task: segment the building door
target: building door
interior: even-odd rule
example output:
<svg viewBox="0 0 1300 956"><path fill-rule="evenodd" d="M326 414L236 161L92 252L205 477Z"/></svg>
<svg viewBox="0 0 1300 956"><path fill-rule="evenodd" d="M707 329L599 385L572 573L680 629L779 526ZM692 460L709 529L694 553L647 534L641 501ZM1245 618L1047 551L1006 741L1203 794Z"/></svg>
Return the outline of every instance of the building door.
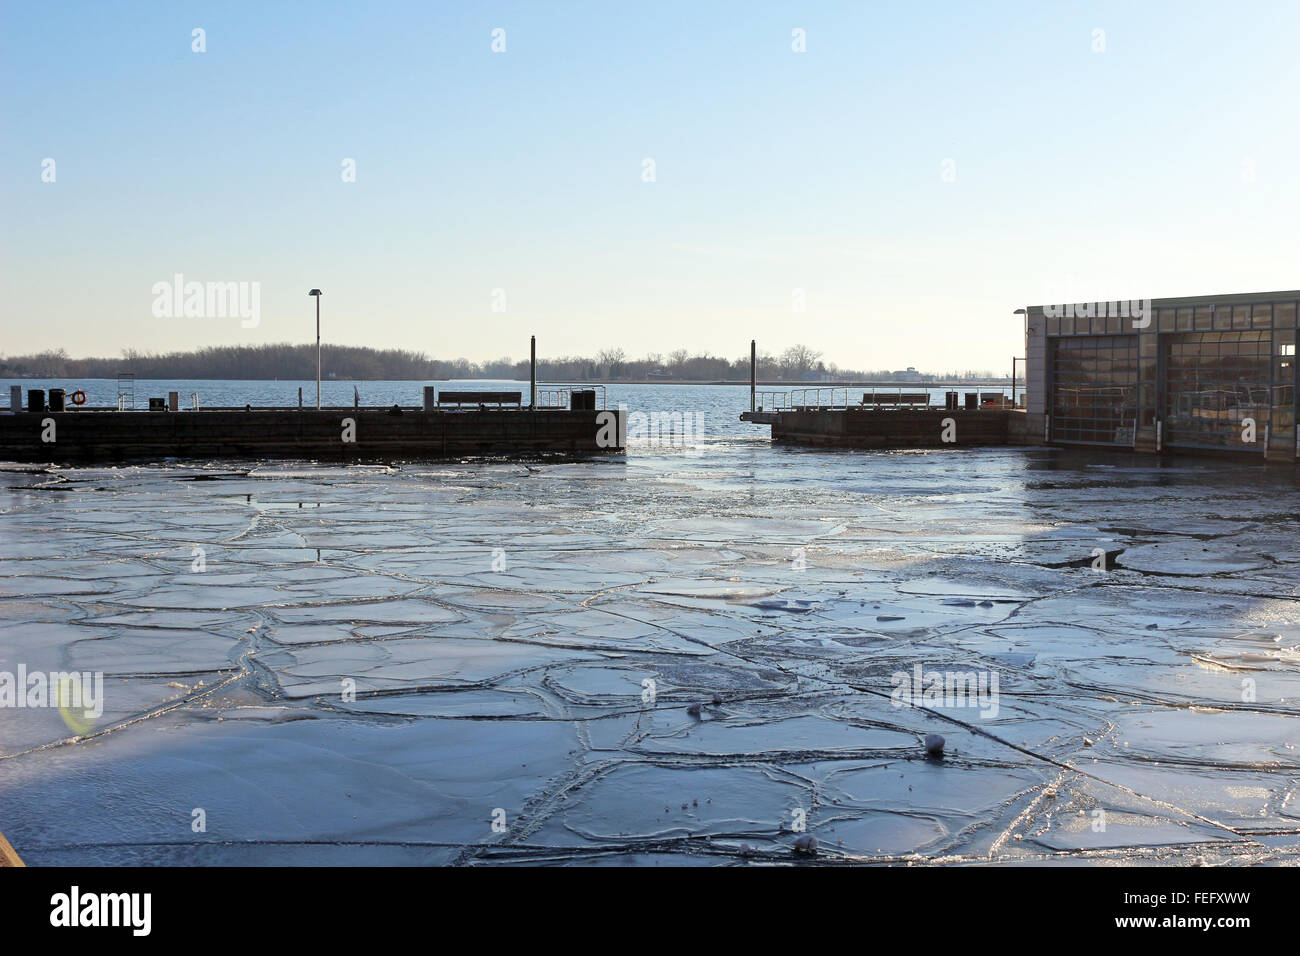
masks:
<svg viewBox="0 0 1300 956"><path fill-rule="evenodd" d="M1136 409L1138 362L1138 340L1136 335L1102 335L1051 338L1051 439L1056 442L1129 446L1133 445Z"/></svg>
<svg viewBox="0 0 1300 956"><path fill-rule="evenodd" d="M1194 448L1243 450L1262 453L1272 405L1270 393L1271 331L1257 330L1188 333L1168 337L1163 346L1164 387L1161 413L1164 445Z"/></svg>

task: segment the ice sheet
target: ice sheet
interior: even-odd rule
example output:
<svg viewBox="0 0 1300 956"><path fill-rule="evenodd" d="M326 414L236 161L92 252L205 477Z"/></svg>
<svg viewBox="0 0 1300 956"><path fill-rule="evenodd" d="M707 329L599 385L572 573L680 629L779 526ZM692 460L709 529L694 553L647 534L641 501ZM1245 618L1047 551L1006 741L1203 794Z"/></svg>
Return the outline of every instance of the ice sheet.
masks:
<svg viewBox="0 0 1300 956"><path fill-rule="evenodd" d="M701 455L648 447L624 458L548 464L464 463L347 468L293 462L244 468L190 464L53 471L5 469L0 493L0 669L102 672L105 710L88 723L51 708L0 708L0 829L31 864L658 863L1032 862L1300 863L1300 651L1299 491L1291 473L1226 462L1162 463L1037 449L988 449L966 454L790 450L722 436ZM899 676L921 673L997 678L997 700L898 700ZM926 759L920 740L932 732L947 738L943 759ZM804 829L820 840L814 857L791 852Z"/></svg>

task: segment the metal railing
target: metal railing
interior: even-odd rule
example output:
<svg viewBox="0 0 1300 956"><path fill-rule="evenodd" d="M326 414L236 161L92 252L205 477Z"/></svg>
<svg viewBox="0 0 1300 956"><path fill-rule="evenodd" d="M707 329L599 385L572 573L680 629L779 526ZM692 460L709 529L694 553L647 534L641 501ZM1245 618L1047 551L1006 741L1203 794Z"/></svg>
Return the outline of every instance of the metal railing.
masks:
<svg viewBox="0 0 1300 956"><path fill-rule="evenodd" d="M781 391L765 390L755 392L755 410L770 411L805 409L932 408L946 406L945 392L958 393L958 407L964 407L964 393L978 393L977 406L983 405L986 396L996 395L1005 407L1012 407L1007 394L1010 385L972 383L906 382L873 383L866 382L840 385L810 386Z"/></svg>
<svg viewBox="0 0 1300 956"><path fill-rule="evenodd" d="M603 410L607 408L607 401L606 386L597 384L576 384L564 386L554 386L547 388L537 387L537 408L559 408L568 409L571 405L572 391L598 391L599 408Z"/></svg>

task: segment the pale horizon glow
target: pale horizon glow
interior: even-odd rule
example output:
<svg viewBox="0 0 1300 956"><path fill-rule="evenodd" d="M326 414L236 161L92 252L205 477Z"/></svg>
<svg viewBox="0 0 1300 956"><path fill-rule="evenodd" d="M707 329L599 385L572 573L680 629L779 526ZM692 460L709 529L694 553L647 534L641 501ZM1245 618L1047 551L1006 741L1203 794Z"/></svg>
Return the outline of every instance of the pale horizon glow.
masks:
<svg viewBox="0 0 1300 956"><path fill-rule="evenodd" d="M1290 120L1300 87L1294 48L1300 9L1248 4L1171 3L811 4L309 4L8 4L0 15L1 146L3 355L62 348L75 357L315 339L313 288L320 288L325 343L413 349L441 359L526 358L533 333L542 358L622 348L631 358L683 349L730 358L804 343L841 368L1004 371L1024 351L1021 306L1296 288L1297 132ZM197 282L259 282L260 318L155 318L153 286L178 274ZM506 52L491 52L493 29L506 30ZM192 29L205 30L206 52L192 52ZM791 50L794 29L806 31L806 53ZM56 161L55 182L42 182L44 159ZM356 182L340 176L346 159L356 160ZM654 159L655 182L642 181L644 159ZM505 312L493 312L495 290L505 290Z"/></svg>

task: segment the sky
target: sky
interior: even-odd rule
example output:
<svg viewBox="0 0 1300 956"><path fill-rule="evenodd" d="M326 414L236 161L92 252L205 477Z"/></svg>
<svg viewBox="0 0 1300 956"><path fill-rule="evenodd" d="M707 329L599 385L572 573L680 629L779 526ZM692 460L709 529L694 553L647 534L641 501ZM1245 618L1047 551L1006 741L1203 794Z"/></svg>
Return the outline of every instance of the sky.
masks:
<svg viewBox="0 0 1300 956"><path fill-rule="evenodd" d="M532 333L541 355L703 352L730 358L804 343L843 368L1006 369L1023 350L1023 305L1297 288L1300 4L1232 3L621 2L435 3L24 3L2 0L0 18L0 354L60 348L75 356L315 339L313 288L319 288L325 342L414 349L438 358L525 358ZM182 283L243 283L245 314L200 296L189 316L158 289Z"/></svg>

